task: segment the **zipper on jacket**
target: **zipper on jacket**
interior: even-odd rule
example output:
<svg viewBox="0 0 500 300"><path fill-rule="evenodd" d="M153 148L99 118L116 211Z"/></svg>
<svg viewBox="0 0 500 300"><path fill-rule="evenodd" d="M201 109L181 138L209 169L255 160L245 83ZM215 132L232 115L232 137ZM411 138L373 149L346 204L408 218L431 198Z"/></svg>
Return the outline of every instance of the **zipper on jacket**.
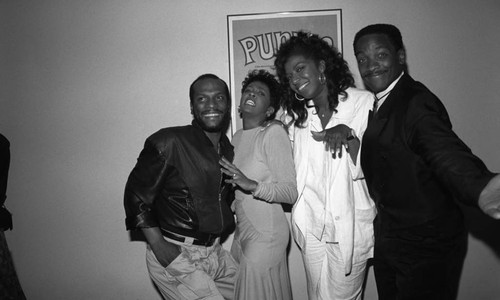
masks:
<svg viewBox="0 0 500 300"><path fill-rule="evenodd" d="M219 210L220 214L221 222L220 234L222 234L224 227L224 223L222 207L222 199L221 195L223 187L222 185L223 179L223 173L221 172L219 184L219 191L218 196L219 206Z"/></svg>

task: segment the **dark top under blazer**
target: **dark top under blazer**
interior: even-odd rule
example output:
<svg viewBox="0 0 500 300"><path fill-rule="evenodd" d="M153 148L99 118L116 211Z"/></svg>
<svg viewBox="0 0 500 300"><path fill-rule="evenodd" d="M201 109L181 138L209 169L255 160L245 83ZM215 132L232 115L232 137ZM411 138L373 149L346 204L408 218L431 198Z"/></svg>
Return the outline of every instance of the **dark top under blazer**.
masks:
<svg viewBox="0 0 500 300"><path fill-rule="evenodd" d="M446 217L447 213L458 210L454 197L469 205L476 205L481 191L494 174L489 171L481 160L477 158L452 130L452 126L447 112L441 101L422 84L413 80L409 75L405 74L401 78L375 116L370 114L368 126L363 138L361 157L361 165L366 178L370 194L376 203L378 210L378 221L383 230L407 228L441 217Z"/></svg>

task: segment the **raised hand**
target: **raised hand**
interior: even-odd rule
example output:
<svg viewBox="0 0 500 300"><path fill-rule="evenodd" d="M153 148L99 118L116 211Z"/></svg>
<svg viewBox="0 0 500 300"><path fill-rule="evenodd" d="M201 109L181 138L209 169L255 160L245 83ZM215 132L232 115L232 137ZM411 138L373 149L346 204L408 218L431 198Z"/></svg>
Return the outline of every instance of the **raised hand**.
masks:
<svg viewBox="0 0 500 300"><path fill-rule="evenodd" d="M323 142L325 145L325 151L332 151L332 157L336 158L338 154L339 159L342 157L342 146L343 144L348 150L348 146L349 148L347 137L351 134L351 129L347 126L343 124L340 124L336 126L322 131L321 132L311 131L314 140Z"/></svg>
<svg viewBox="0 0 500 300"><path fill-rule="evenodd" d="M223 156L219 161L222 168L221 169L222 172L232 178L224 180L226 183L230 183L234 185L238 185L242 189L246 191L253 192L257 189L258 184L259 183L246 177L235 165L230 162Z"/></svg>

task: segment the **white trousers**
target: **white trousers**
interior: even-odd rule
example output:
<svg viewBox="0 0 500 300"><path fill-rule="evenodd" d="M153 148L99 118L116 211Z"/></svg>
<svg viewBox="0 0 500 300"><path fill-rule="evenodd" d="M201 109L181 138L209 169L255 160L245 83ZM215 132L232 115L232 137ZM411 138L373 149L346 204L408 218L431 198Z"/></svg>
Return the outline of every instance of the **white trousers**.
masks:
<svg viewBox="0 0 500 300"><path fill-rule="evenodd" d="M235 261L231 256L229 252L223 248L217 240L213 246L208 247L192 245L187 245L168 239L167 240L182 246L182 252L170 265L165 268L158 262L152 250L148 246L146 254L147 267L151 278L165 299L178 300L223 300L233 299L234 289L234 285L237 273L237 266Z"/></svg>
<svg viewBox="0 0 500 300"><path fill-rule="evenodd" d="M367 264L367 260L360 262L353 263L351 274L346 275L343 261L338 243L328 243L320 241L312 235L307 234L305 246L302 252L306 274L309 300L361 300L363 283Z"/></svg>

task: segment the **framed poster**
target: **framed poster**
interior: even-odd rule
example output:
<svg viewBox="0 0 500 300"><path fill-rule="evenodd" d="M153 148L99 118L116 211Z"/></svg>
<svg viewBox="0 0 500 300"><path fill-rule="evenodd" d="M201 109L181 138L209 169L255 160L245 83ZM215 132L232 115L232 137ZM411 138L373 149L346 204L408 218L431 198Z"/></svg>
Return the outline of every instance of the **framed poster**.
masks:
<svg viewBox="0 0 500 300"><path fill-rule="evenodd" d="M231 122L231 135L243 126L237 111L241 95L241 83L251 69L265 69L274 75L274 55L282 43L301 30L317 34L330 44L335 46L341 53L343 49L342 40L342 21L340 8L331 10L324 10L289 12L231 15L227 15L228 29L229 59L230 73L230 86L232 103Z"/></svg>

